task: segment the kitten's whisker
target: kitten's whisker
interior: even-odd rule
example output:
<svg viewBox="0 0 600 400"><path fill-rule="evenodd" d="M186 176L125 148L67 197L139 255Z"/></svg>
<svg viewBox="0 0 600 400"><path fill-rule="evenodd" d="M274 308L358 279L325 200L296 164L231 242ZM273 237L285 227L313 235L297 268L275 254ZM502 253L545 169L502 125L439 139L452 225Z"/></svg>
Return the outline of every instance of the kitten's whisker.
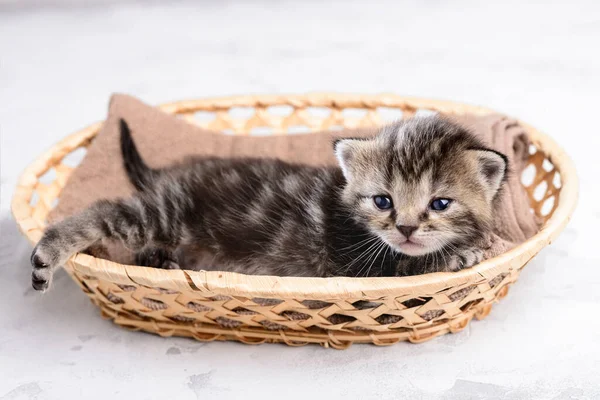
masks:
<svg viewBox="0 0 600 400"><path fill-rule="evenodd" d="M368 269L367 266L373 257L376 256L378 250L381 249L381 244L378 245L371 253L360 268L356 275L357 277L362 273L364 269Z"/></svg>
<svg viewBox="0 0 600 400"><path fill-rule="evenodd" d="M375 260L377 256L385 244L386 243L381 242L378 247L376 247L374 251L370 254L367 260L365 260L364 264L359 271L356 276L357 278L367 266L371 259Z"/></svg>
<svg viewBox="0 0 600 400"><path fill-rule="evenodd" d="M370 248L361 254L355 261L359 261L363 262L363 265L359 271L359 273L360 273L366 264L377 250L381 244L381 242L376 242L378 243L373 244ZM363 257L367 257L366 261L361 259L363 259Z"/></svg>
<svg viewBox="0 0 600 400"><path fill-rule="evenodd" d="M348 275L347 274L352 266L356 263L360 261L365 255L371 255L370 251L375 248L379 245L379 242L375 242L359 255L359 256L352 260L347 264L344 266L347 266L344 275Z"/></svg>
<svg viewBox="0 0 600 400"><path fill-rule="evenodd" d="M365 244L373 241L379 239L378 237L374 236L369 238L368 238L361 241L345 247L339 249L339 250L343 250L350 249L356 246L358 246L357 249L361 247Z"/></svg>
<svg viewBox="0 0 600 400"><path fill-rule="evenodd" d="M377 244L377 243L376 239L375 241L370 241L361 245L356 249L352 249L346 252L344 253L346 254L341 255L342 257L343 258L352 253L360 248L367 246L370 246L365 250L357 257L355 258L359 258L361 257L372 248L374 247L372 246Z"/></svg>
<svg viewBox="0 0 600 400"><path fill-rule="evenodd" d="M377 252L368 268L365 276L367 276L368 278L371 269L377 259L377 258L381 252L385 247L385 243L382 243L382 244L379 248L378 252ZM362 269L361 270L362 272Z"/></svg>
<svg viewBox="0 0 600 400"><path fill-rule="evenodd" d="M356 257L351 259L348 263L344 264L342 268L346 267L344 272L344 276L346 276L351 267L356 263L360 261L360 260L364 255L368 253L371 248L377 244L373 243L365 250ZM350 253L349 251L346 255Z"/></svg>

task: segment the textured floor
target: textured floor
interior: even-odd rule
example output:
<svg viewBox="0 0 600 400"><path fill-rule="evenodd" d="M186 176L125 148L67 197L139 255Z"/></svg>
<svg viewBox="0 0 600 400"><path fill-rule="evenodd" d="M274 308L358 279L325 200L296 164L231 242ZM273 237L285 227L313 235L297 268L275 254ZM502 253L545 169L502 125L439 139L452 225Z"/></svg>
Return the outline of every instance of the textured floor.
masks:
<svg viewBox="0 0 600 400"><path fill-rule="evenodd" d="M600 261L597 230L600 223L598 176L598 114L600 83L600 4L596 1L549 2L542 6L525 5L522 1L488 2L464 1L446 2L262 1L206 1L195 7L183 1L170 6L119 5L106 0L95 5L36 8L0 5L0 122L1 144L0 336L0 399L135 398L179 399L294 398L573 399L600 399ZM42 297L29 288L28 243L20 237L7 210L19 172L38 154L60 138L104 116L110 92L129 92L151 103L202 96L246 93L301 92L317 90L352 92L385 92L450 99L489 106L530 122L556 138L574 158L581 178L581 198L578 210L567 230L529 265L511 291L486 320L471 324L465 331L418 345L402 344L384 348L356 345L344 352L313 347L293 348L277 345L249 346L232 343L200 343L125 331L100 318L95 308L63 272L59 274L53 291Z"/></svg>

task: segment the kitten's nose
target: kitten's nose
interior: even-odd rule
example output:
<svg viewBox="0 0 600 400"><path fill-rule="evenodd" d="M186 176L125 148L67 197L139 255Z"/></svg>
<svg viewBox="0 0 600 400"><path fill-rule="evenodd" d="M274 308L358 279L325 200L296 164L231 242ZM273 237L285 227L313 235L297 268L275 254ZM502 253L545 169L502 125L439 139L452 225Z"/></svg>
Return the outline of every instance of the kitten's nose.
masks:
<svg viewBox="0 0 600 400"><path fill-rule="evenodd" d="M408 239L413 232L419 228L417 226L397 225L397 229Z"/></svg>

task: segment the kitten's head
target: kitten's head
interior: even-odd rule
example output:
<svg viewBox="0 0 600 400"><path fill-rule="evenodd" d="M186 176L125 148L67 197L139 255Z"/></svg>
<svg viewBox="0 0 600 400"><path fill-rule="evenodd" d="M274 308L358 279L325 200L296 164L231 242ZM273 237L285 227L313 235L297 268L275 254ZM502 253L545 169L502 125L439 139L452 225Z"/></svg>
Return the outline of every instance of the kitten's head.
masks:
<svg viewBox="0 0 600 400"><path fill-rule="evenodd" d="M382 128L374 139L343 139L335 142L335 152L347 182L341 199L352 209L355 220L363 223L373 232L398 251L411 256L419 256L430 253L467 245L479 239L491 229L494 200L506 176L507 160L504 155L484 147L480 141L467 130L441 117L433 116L402 121Z"/></svg>

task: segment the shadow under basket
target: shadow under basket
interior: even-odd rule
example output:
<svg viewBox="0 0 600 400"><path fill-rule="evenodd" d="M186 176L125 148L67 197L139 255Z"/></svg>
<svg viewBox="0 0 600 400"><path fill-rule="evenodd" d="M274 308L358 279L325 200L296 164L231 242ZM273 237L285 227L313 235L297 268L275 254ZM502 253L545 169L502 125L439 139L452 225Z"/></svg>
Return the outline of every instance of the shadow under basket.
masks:
<svg viewBox="0 0 600 400"><path fill-rule="evenodd" d="M439 335L464 329L473 317L480 319L488 315L493 303L506 295L510 285L516 281L522 268L545 246L557 236L567 223L577 201L578 181L572 162L555 141L524 123L532 141L531 154L523 181L531 201L532 211L544 219L544 225L535 236L506 253L460 272L393 278L303 278L243 275L230 272L166 270L124 265L83 254L74 255L64 268L101 310L103 316L128 329L148 331L164 336L188 336L202 341L235 340L250 344L281 342L294 346L315 343L328 347L345 348L354 343L394 344L400 341L423 342ZM176 114L203 127L230 134L287 133L370 126L431 111L447 114L489 114L493 110L450 102L382 95L309 94L285 96L245 96L176 102L159 106L164 112ZM56 203L75 165L71 161L74 152L83 153L101 127L100 122L66 138L42 155L26 169L19 181L12 203L12 211L21 230L34 245L41 238L49 211Z"/></svg>

